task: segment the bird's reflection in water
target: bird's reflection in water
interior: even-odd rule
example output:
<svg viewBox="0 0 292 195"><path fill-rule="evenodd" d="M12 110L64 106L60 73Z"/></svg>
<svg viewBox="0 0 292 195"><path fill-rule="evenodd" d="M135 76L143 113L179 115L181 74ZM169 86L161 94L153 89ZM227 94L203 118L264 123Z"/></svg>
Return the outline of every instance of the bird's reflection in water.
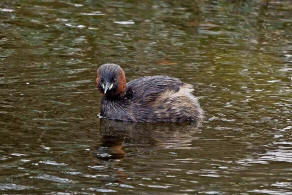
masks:
<svg viewBox="0 0 292 195"><path fill-rule="evenodd" d="M95 148L94 152L95 156L99 159L107 160L114 159L122 159L126 155L140 155L156 149L178 148L182 148L191 147L191 141L195 138L192 136L194 132L198 132L198 124L174 123L134 123L110 120L102 119L100 121L100 131L101 137L99 142L100 144Z"/></svg>

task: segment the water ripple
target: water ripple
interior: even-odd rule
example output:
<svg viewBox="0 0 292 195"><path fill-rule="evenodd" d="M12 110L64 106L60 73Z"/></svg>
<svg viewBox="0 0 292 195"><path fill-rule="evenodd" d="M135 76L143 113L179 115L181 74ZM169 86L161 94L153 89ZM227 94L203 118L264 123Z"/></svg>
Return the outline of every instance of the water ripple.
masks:
<svg viewBox="0 0 292 195"><path fill-rule="evenodd" d="M51 181L59 183L75 183L75 182L69 179L65 178L63 178L56 176L45 174L41 174L43 175L34 176L30 176L31 179L39 179L44 180Z"/></svg>
<svg viewBox="0 0 292 195"><path fill-rule="evenodd" d="M0 183L0 191L13 190L19 190L17 191L31 189L34 187L28 186L20 185L9 183Z"/></svg>

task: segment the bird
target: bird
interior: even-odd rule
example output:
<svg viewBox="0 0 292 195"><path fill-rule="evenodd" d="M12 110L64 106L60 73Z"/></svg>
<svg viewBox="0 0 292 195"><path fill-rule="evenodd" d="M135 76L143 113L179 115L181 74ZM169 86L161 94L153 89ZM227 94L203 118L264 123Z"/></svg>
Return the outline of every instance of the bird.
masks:
<svg viewBox="0 0 292 195"><path fill-rule="evenodd" d="M197 123L203 120L204 116L204 112L200 106L197 98L192 94L193 90L193 85L182 82L180 79L163 75L149 76L138 78L127 83L124 70L119 65L111 63L107 63L102 65L97 69L96 86L102 95L100 112L100 116L107 119L134 122L195 122Z"/></svg>

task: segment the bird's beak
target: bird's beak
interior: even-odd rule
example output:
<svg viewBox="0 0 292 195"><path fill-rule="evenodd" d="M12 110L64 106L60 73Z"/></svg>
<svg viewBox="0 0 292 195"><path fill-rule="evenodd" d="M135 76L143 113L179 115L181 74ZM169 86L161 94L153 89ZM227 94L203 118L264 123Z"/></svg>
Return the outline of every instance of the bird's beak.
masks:
<svg viewBox="0 0 292 195"><path fill-rule="evenodd" d="M110 90L113 86L113 84L111 83L105 83L104 88L104 94L106 94L108 90Z"/></svg>
<svg viewBox="0 0 292 195"><path fill-rule="evenodd" d="M110 84L109 83L105 83L104 88L104 94L106 94L106 93L109 89Z"/></svg>

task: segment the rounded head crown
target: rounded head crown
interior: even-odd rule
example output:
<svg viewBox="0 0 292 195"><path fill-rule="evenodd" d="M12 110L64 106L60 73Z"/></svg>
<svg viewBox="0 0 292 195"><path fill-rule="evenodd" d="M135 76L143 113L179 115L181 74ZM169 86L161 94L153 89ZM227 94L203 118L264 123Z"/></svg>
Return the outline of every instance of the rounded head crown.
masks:
<svg viewBox="0 0 292 195"><path fill-rule="evenodd" d="M120 95L125 93L126 89L126 81L125 74L123 70L119 65L113 64L103 64L98 68L97 72L96 85L98 89L99 89L101 93L109 97L111 96L115 96Z"/></svg>

